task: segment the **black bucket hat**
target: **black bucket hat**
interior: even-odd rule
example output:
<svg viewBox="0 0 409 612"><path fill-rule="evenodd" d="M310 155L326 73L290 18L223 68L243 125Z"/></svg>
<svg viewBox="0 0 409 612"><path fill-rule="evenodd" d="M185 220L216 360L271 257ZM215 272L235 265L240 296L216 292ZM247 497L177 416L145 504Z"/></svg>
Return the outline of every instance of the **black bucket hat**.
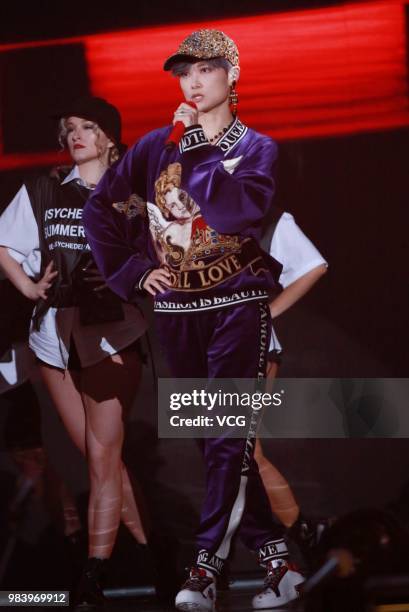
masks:
<svg viewBox="0 0 409 612"><path fill-rule="evenodd" d="M52 115L54 118L59 119L72 116L78 117L95 122L115 144L122 154L128 147L121 142L121 131L122 125L121 116L117 108L104 99L99 97L86 96L74 100Z"/></svg>

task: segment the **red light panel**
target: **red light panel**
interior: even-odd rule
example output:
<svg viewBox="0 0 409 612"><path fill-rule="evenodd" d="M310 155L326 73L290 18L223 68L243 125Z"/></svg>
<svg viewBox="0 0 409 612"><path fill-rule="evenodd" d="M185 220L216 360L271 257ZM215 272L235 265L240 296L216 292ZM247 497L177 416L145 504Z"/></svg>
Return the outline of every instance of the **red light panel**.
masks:
<svg viewBox="0 0 409 612"><path fill-rule="evenodd" d="M181 40L194 29L205 27L217 27L231 36L239 46L242 72L238 87L240 117L247 124L280 140L340 135L359 132L390 129L409 125L409 111L405 27L405 0L384 0L335 7L195 23L162 26L88 36L81 39L85 46L91 90L93 94L106 97L121 109L124 122L124 141L129 144L151 129L169 123L175 109L181 98L177 81L162 70L163 60L174 51ZM16 162L7 156L0 156L0 169Z"/></svg>

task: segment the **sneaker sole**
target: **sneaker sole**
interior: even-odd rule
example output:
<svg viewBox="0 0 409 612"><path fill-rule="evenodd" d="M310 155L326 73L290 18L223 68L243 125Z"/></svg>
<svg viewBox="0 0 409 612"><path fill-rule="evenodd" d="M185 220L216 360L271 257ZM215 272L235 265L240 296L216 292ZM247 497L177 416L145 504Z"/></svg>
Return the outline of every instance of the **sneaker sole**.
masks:
<svg viewBox="0 0 409 612"><path fill-rule="evenodd" d="M268 606L266 605L262 607L254 607L254 605L252 605L251 610L274 610L276 609L281 611L282 610L286 609L291 605L289 604L293 604L295 600L290 600L285 603L281 604L276 604Z"/></svg>
<svg viewBox="0 0 409 612"><path fill-rule="evenodd" d="M216 608L214 606L210 609L198 603L186 602L182 602L180 603L175 605L176 609L179 610L190 612L190 611L197 612L215 612Z"/></svg>
<svg viewBox="0 0 409 612"><path fill-rule="evenodd" d="M256 605L252 602L251 609L254 610L270 610L286 608L287 606L292 605L295 603L293 602L299 601L300 597L299 593L298 595L290 599L283 603L278 603L276 602L271 605L264 604L260 604L260 606Z"/></svg>

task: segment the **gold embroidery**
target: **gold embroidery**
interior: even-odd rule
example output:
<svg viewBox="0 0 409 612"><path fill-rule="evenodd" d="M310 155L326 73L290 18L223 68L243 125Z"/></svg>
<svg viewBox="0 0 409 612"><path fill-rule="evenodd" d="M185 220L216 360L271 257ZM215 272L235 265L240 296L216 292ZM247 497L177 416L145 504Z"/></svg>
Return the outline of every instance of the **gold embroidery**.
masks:
<svg viewBox="0 0 409 612"><path fill-rule="evenodd" d="M185 257L184 264L184 269L192 267L201 267L205 264L201 260L218 255L231 254L240 250L242 240L239 236L233 235L227 235L221 234L207 225L203 227L196 227L193 233L191 241L191 245Z"/></svg>
<svg viewBox="0 0 409 612"><path fill-rule="evenodd" d="M136 194L132 194L126 201L122 202L116 202L111 205L119 212L124 214L128 219L132 219L139 215L145 218L146 214L146 203L140 196Z"/></svg>

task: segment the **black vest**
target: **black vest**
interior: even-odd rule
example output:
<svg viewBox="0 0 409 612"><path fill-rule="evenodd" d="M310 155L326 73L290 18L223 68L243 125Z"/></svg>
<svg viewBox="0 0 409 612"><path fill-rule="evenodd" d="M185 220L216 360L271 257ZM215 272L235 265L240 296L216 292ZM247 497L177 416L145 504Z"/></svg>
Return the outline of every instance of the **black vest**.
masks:
<svg viewBox="0 0 409 612"><path fill-rule="evenodd" d="M87 266L96 267L86 238L82 221L83 208L89 196L89 190L81 186L74 180L62 185L61 180L65 177L61 176L56 177L40 176L25 182L36 221L38 225L41 255L41 278L48 264L52 261L58 274L48 292L47 300L40 299L37 303L33 319L35 325L38 330L41 319L50 307L62 307L79 306L81 321L84 325L124 319L121 299L106 288L97 292L93 290L92 285L84 280L83 268Z"/></svg>

